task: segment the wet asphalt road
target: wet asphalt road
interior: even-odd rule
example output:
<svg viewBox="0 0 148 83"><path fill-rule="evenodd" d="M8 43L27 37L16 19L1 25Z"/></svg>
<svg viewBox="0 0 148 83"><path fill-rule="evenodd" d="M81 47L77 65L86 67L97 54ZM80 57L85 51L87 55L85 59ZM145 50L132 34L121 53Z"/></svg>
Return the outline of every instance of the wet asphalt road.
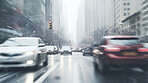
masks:
<svg viewBox="0 0 148 83"><path fill-rule="evenodd" d="M123 70L112 69L110 72L103 74L94 69L93 62L93 58L90 56L82 56L82 53L75 52L72 56L70 55L49 55L49 65L46 67L42 67L39 69L21 68L2 69L1 68L0 75L0 83L39 83L43 82L44 83L148 83L148 72L145 72L138 68L134 68L127 70Z"/></svg>

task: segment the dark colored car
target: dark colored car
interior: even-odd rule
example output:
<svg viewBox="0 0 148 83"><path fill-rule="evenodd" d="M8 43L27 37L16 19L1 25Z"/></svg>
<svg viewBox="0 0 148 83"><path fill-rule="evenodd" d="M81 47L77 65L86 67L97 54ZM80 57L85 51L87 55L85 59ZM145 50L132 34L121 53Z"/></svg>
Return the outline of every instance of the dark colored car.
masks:
<svg viewBox="0 0 148 83"><path fill-rule="evenodd" d="M93 53L92 50L93 52L93 48L89 47L87 47L83 49L82 52L83 52L83 56L90 55L94 54Z"/></svg>
<svg viewBox="0 0 148 83"><path fill-rule="evenodd" d="M138 37L128 36L106 36L104 37L103 37L100 45L97 49L97 50L92 51L94 52L96 56L94 56L95 62L98 64L95 64L95 68L96 67L101 71L103 72L108 70L111 67L117 67L115 68L124 67L138 67L144 70L147 70L148 62L148 48L144 48L144 46L139 42L139 38Z"/></svg>

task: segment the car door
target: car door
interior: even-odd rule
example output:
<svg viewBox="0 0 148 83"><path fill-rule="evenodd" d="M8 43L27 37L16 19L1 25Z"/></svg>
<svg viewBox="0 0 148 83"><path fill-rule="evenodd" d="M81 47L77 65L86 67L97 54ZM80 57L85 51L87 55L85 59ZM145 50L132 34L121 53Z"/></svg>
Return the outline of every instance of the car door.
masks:
<svg viewBox="0 0 148 83"><path fill-rule="evenodd" d="M46 59L47 54L46 51L45 43L40 39L38 39L39 47L41 54L40 53L40 58L41 62L44 62Z"/></svg>

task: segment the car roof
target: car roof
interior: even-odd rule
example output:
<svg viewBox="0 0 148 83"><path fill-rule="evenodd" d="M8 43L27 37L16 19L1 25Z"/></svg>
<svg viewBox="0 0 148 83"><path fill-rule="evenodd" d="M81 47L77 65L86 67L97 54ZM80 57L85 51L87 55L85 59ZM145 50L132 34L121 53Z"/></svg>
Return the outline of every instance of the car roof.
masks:
<svg viewBox="0 0 148 83"><path fill-rule="evenodd" d="M41 39L37 37L11 37L13 38L9 38L12 39Z"/></svg>
<svg viewBox="0 0 148 83"><path fill-rule="evenodd" d="M108 39L115 38L140 38L137 36L104 36L104 38Z"/></svg>

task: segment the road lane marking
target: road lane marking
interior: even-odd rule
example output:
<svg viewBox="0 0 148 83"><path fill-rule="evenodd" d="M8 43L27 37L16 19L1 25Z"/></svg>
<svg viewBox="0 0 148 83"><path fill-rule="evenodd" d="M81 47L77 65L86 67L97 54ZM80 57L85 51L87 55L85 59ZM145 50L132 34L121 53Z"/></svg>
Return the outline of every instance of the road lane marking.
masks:
<svg viewBox="0 0 148 83"><path fill-rule="evenodd" d="M73 79L73 83L81 83L80 80L79 75L80 77L79 72L79 68L78 70L79 66L78 68L78 63L74 63L74 72Z"/></svg>
<svg viewBox="0 0 148 83"><path fill-rule="evenodd" d="M14 73L9 75L8 75L2 78L0 78L0 83L7 80L8 79L18 74L19 73Z"/></svg>
<svg viewBox="0 0 148 83"><path fill-rule="evenodd" d="M42 75L39 79L34 82L35 83L42 83L54 70L58 67L60 63L56 63L58 64L54 64L56 65L50 69Z"/></svg>

